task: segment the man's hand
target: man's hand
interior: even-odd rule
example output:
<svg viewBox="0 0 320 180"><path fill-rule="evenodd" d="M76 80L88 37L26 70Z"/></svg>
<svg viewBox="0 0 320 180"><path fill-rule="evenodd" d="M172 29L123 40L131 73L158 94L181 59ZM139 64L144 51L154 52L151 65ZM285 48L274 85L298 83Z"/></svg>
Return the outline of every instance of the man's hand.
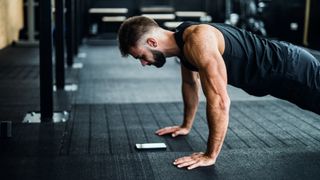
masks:
<svg viewBox="0 0 320 180"><path fill-rule="evenodd" d="M155 133L160 136L168 134L171 134L173 138L174 137L175 137L179 135L186 135L191 131L189 130L191 129L180 126L170 126L172 127L167 127L157 130Z"/></svg>
<svg viewBox="0 0 320 180"><path fill-rule="evenodd" d="M204 154L203 152L198 152L200 153L193 153L192 155L179 158L174 161L173 164L177 166L178 168L187 167L188 171L189 170L199 167L205 166L209 166L215 164L216 158L217 157L213 158Z"/></svg>

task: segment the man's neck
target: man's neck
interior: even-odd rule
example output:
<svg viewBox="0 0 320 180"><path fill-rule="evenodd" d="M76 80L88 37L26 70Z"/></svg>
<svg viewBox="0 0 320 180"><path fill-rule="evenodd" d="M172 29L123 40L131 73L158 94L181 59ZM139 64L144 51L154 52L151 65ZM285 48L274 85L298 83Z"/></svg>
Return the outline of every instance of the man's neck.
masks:
<svg viewBox="0 0 320 180"><path fill-rule="evenodd" d="M178 56L180 54L180 50L175 40L174 36L174 32L166 30L163 30L163 37L161 38L162 48L163 46L163 51L166 57Z"/></svg>

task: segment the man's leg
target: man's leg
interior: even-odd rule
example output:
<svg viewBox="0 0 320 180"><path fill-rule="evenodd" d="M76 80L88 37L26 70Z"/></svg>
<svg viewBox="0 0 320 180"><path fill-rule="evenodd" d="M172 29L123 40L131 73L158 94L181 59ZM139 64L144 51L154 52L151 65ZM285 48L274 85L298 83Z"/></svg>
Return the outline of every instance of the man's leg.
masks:
<svg viewBox="0 0 320 180"><path fill-rule="evenodd" d="M311 111L320 115L320 62L310 54L304 50L300 49L297 49L297 52L291 62L288 60L287 68L286 72L282 75L275 76L274 81L274 85L270 94L281 99L287 100L295 104L301 108Z"/></svg>
<svg viewBox="0 0 320 180"><path fill-rule="evenodd" d="M311 88L307 86L303 86L299 87L296 87L295 90L296 93L294 94L293 95L289 101L290 101L298 106L303 109L305 109L311 111L320 115L320 92L313 89L309 89Z"/></svg>

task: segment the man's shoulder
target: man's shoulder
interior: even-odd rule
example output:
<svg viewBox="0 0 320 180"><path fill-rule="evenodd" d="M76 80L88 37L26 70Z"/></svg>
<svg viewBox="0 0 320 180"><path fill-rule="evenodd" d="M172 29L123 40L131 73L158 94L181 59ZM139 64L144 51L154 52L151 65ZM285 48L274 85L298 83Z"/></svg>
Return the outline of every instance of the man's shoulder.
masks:
<svg viewBox="0 0 320 180"><path fill-rule="evenodd" d="M186 44L195 45L199 43L202 44L216 39L216 33L217 29L209 25L205 24L198 24L200 25L196 25L189 27L191 28L186 29L184 40Z"/></svg>

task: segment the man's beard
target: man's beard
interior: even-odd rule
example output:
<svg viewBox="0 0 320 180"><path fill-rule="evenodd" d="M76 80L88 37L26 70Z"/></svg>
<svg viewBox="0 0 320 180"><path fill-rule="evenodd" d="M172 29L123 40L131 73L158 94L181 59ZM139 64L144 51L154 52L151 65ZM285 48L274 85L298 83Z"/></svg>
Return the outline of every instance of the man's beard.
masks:
<svg viewBox="0 0 320 180"><path fill-rule="evenodd" d="M166 58L164 54L162 52L155 50L150 50L153 55L155 62L152 64L158 68L162 67L166 62Z"/></svg>

